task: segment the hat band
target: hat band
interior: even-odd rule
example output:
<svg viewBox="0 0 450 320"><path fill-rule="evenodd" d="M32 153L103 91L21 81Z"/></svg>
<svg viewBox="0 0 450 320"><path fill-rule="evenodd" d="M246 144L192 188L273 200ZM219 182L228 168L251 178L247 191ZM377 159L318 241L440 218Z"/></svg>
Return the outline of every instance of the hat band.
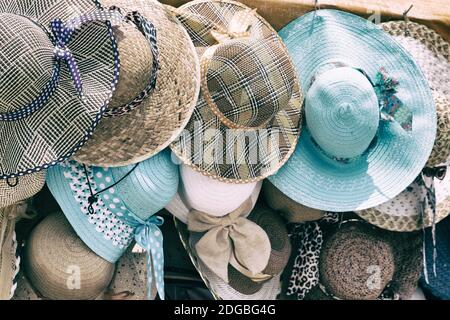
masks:
<svg viewBox="0 0 450 320"><path fill-rule="evenodd" d="M374 89L379 102L380 121L397 122L406 132L410 132L412 129L413 114L410 108L405 105L396 95L399 82L388 74L384 68L380 68L380 69L376 76L376 81L373 81L363 69L350 66L348 64L341 62L328 62L320 67L310 81L309 88L314 84L318 77L320 75L333 69L346 67L351 68L359 72L365 76ZM312 142L329 158L344 163L350 163L360 158L362 155L351 158L345 158L337 157L325 151L320 145L320 144L311 137ZM364 154L368 152L377 138L376 134L373 140Z"/></svg>
<svg viewBox="0 0 450 320"><path fill-rule="evenodd" d="M70 74L74 84L75 89L80 98L83 96L82 81L79 69L76 61L68 46L75 31L79 29L82 25L98 21L103 22L120 22L123 18L118 11L110 11L96 10L96 11L71 19L67 23L63 23L60 19L56 19L51 22L52 35L49 35L55 46L53 53L55 60L52 76L39 95L30 104L12 112L0 113L0 121L10 122L24 119L40 109L48 102L58 87L58 82L60 78L61 66L61 62L67 63ZM30 19L35 24L42 28L47 35L48 33L45 27Z"/></svg>
<svg viewBox="0 0 450 320"><path fill-rule="evenodd" d="M152 57L152 69L148 83L145 89L129 103L112 109L107 109L105 112L104 117L111 117L123 115L132 111L138 107L152 94L156 87L158 72L160 68L159 59L159 53L157 41L157 31L155 26L138 12L134 11L126 14L126 21L132 22L145 37L147 39L150 46ZM116 9L121 10L113 6L111 9Z"/></svg>

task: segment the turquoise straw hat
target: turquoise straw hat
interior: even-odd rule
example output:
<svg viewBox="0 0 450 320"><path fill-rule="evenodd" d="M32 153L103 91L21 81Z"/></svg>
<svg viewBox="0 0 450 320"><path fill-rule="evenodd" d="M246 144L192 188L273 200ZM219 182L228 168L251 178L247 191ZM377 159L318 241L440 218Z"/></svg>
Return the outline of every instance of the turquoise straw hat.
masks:
<svg viewBox="0 0 450 320"><path fill-rule="evenodd" d="M352 14L335 10L319 10L300 17L281 30L280 35L285 42L296 66L303 87L307 93L305 101L305 125L295 152L285 166L269 179L279 190L298 203L320 210L339 212L360 210L376 206L393 198L411 184L421 171L430 155L436 135L436 112L431 91L422 72L409 54L377 25Z"/></svg>
<svg viewBox="0 0 450 320"><path fill-rule="evenodd" d="M161 217L153 216L170 202L177 192L179 180L179 174L178 167L171 161L170 152L166 150L137 165L115 168L88 167L73 161L66 161L48 171L47 176L47 183L50 190L77 234L95 253L110 262L115 263L125 252L133 240L149 253L147 264L149 281L148 286L150 295L153 275L156 279L156 285L160 298L164 299L163 269L164 265L163 258L162 234L158 227L165 221Z"/></svg>

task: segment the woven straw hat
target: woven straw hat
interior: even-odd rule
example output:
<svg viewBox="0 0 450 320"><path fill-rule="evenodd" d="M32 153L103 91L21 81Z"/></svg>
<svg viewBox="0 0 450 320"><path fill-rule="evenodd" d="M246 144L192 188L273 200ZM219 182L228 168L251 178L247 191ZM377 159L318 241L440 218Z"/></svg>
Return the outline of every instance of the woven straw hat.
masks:
<svg viewBox="0 0 450 320"><path fill-rule="evenodd" d="M33 287L43 296L49 299L74 300L81 300L94 299L102 293L108 286L114 274L115 265L98 256L85 245L72 228L61 212L49 216L40 223L31 233L26 246L24 267L28 278Z"/></svg>
<svg viewBox="0 0 450 320"><path fill-rule="evenodd" d="M25 203L19 203L8 207L0 208L0 300L7 300L11 298L16 288L16 284L15 279L19 271L20 261L20 257L17 256L17 244L15 230L15 222L25 213L27 206Z"/></svg>
<svg viewBox="0 0 450 320"><path fill-rule="evenodd" d="M45 181L46 170L27 175L20 178L15 181L11 181L11 179L0 180L0 209L17 203L27 199L33 196L39 192L43 188Z"/></svg>
<svg viewBox="0 0 450 320"><path fill-rule="evenodd" d="M426 166L430 168L448 165L450 154L450 105L449 101L450 71L450 45L434 31L422 25L416 23L395 21L382 24L383 29L394 37L404 48L410 52L420 66L434 91L434 97L437 114L437 136L429 159ZM434 179L434 186L436 197L436 216L434 217L433 210L428 206L424 212L424 217L421 216L421 201L427 194L426 190L421 183L415 182L399 195L392 200L370 209L360 211L356 213L364 219L375 225L388 230L404 232L418 230L424 227L428 227L440 221L450 213L450 179L446 176L441 179ZM429 185L433 180L427 178L425 182Z"/></svg>
<svg viewBox="0 0 450 320"><path fill-rule="evenodd" d="M288 197L279 190L271 183L267 180L265 180L263 186L263 195L266 202L272 209L278 211L288 222L293 223L298 223L317 220L321 219L324 215L324 212L316 209L309 208L298 203Z"/></svg>
<svg viewBox="0 0 450 320"><path fill-rule="evenodd" d="M118 59L116 43L109 26L110 13L100 13L94 1L89 0L73 1L64 0L48 1L40 1L38 6L35 1L4 0L0 2L0 37L2 61L2 67L0 71L0 179L13 178L45 169L68 158L82 146L91 135L111 98L118 76Z"/></svg>
<svg viewBox="0 0 450 320"><path fill-rule="evenodd" d="M179 179L178 167L171 160L169 149L164 151L136 165L113 168L87 167L74 161L65 162L48 170L47 183L51 192L79 237L83 240L90 249L109 262L115 263L124 253L134 239L150 256L148 269L153 271L148 274L148 287L152 287L155 277L159 295L163 300L164 296L163 259L163 236L159 228L164 222L163 218L155 215L168 204L177 192Z"/></svg>
<svg viewBox="0 0 450 320"><path fill-rule="evenodd" d="M447 217L445 220L436 225L436 232L435 236L436 242L436 259L434 263L433 254L433 236L431 228L426 230L425 241L425 255L426 261L424 261L428 275L428 279L423 275L420 282L423 288L439 299L446 300L450 300L450 290L449 286L450 280L450 273L449 269L450 261L450 218ZM434 274L434 264L435 264L436 269Z"/></svg>
<svg viewBox="0 0 450 320"><path fill-rule="evenodd" d="M431 152L436 132L436 115L433 97L426 78L409 53L379 27L356 15L336 10L319 10L301 16L281 30L280 34L289 49L298 70L302 85L307 92L305 100L305 113L306 123L295 153L276 175L269 177L274 186L295 201L312 208L327 211L342 212L367 209L385 202L395 197L413 182L426 163Z"/></svg>
<svg viewBox="0 0 450 320"><path fill-rule="evenodd" d="M251 183L262 179L272 174L284 164L294 150L300 132L302 96L292 62L284 45L273 28L261 17L243 4L231 1L212 1L200 0L187 3L176 10L178 17L187 30L196 47L200 57L201 73L201 93L194 113L182 135L170 147L183 163L204 174L218 180L234 183Z"/></svg>
<svg viewBox="0 0 450 320"><path fill-rule="evenodd" d="M299 227L294 232L294 244L297 250L297 257L290 268L291 272L290 284L288 288L288 294L293 295L297 294L300 298L311 299L311 295L316 297L318 291L320 296L330 299L367 300L380 299L409 299L416 289L422 268L422 236L421 232L409 233L401 233L388 231L372 226L363 220L355 219L354 215L334 220L323 220L318 223L314 222Z"/></svg>
<svg viewBox="0 0 450 320"><path fill-rule="evenodd" d="M129 23L114 29L114 33L117 37L121 62L121 72L117 90L109 107L109 117L102 120L93 137L74 157L79 162L91 165L106 167L124 166L143 161L167 147L181 132L191 116L197 101L200 86L199 79L199 62L193 45L186 31L164 6L154 0L145 1L137 0L102 0L102 5L106 8L114 5L120 7L123 12L136 11L156 28L156 39L151 47L145 36L134 26ZM152 55L152 50L157 50L157 56ZM151 81L156 81L156 85L152 87Z"/></svg>

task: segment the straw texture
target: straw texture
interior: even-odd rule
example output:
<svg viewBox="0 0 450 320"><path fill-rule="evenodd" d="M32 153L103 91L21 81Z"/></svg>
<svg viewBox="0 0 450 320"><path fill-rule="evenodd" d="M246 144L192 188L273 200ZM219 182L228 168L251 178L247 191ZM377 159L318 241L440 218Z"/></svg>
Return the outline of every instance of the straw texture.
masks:
<svg viewBox="0 0 450 320"><path fill-rule="evenodd" d="M60 75L56 90L39 110L20 120L0 122L0 178L19 176L43 170L69 157L80 148L93 133L113 93L118 75L118 60L116 44L110 29L105 23L95 22L87 25L76 31L67 47L73 55L77 63L83 83L83 100L78 96L67 63L61 63ZM0 1L1 54L4 67L0 72L0 112L18 110L33 102L51 79L54 66L54 46L47 34L51 32L50 27L51 20L57 18L65 21L77 15L94 11L96 7L94 2L89 0L76 1L70 0L44 1L6 1Z"/></svg>
<svg viewBox="0 0 450 320"><path fill-rule="evenodd" d="M412 131L407 132L394 122L381 122L375 138L369 148L359 157L350 161L339 161L328 156L313 140L307 125L300 138L299 146L286 165L281 168L278 173L269 179L277 188L293 200L309 207L326 211L342 212L367 209L392 199L412 183L424 166L431 152L436 132L436 113L431 91L423 74L410 55L395 41L378 27L355 15L335 10L321 10L303 15L284 28L280 33L288 48L296 65L303 87L307 88L319 68L325 63L337 61L361 69L373 80L382 67L399 81L397 96L412 111L413 117Z"/></svg>
<svg viewBox="0 0 450 320"><path fill-rule="evenodd" d="M27 276L34 288L43 296L50 299L73 300L94 299L102 293L108 286L113 276L115 266L98 256L84 244L61 213L57 213L49 216L34 229L29 238L25 253L25 269ZM79 270L79 282L80 286L73 288L69 286L75 278Z"/></svg>
<svg viewBox="0 0 450 320"><path fill-rule="evenodd" d="M74 157L77 161L91 165L106 167L124 166L136 163L151 157L169 145L181 132L191 116L197 101L200 86L199 79L199 61L192 43L186 32L169 11L156 1L124 0L117 1L105 0L101 4L106 7L113 5L121 7L124 12L137 10L156 27L160 69L158 73L156 88L153 92L139 107L124 115L103 119L92 139ZM143 36L135 33L128 33L129 29L121 27L114 32L118 37L122 69L128 68L119 79L119 91L113 98L112 107L117 106L124 101L133 99L132 94L140 92L143 85L148 83L148 66L151 66L149 58L149 47L142 44ZM141 65L149 65L143 69Z"/></svg>
<svg viewBox="0 0 450 320"><path fill-rule="evenodd" d="M0 180L0 208L6 207L27 199L33 196L39 192L43 187L45 183L46 170L40 172L31 174L18 178L17 183L14 187L9 186L6 180ZM14 185L16 181L13 179L9 181Z"/></svg>
<svg viewBox="0 0 450 320"><path fill-rule="evenodd" d="M200 56L202 71L202 89L196 109L183 134L171 146L174 153L180 158L182 162L203 174L218 180L233 183L248 183L261 180L275 172L287 161L296 146L301 125L301 109L303 97L290 58L284 45L273 28L261 17L247 7L237 2L229 1L208 1L200 0L190 2L182 6L176 11L180 20L187 30ZM249 142L243 145L239 145L247 136Z"/></svg>

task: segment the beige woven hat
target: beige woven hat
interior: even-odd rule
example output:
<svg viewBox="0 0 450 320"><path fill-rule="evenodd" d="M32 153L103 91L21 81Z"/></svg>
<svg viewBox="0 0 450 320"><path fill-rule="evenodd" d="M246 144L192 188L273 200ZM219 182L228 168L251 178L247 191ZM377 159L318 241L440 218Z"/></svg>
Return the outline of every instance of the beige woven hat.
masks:
<svg viewBox="0 0 450 320"><path fill-rule="evenodd" d="M46 170L35 173L26 175L16 179L6 179L0 180L0 209L14 204L27 199L33 196L39 192L43 188L45 181Z"/></svg>
<svg viewBox="0 0 450 320"><path fill-rule="evenodd" d="M137 12L141 15L133 14L133 19L139 25L143 18L154 26L157 36L151 35L150 40L141 33L133 24L127 23L114 30L117 38L121 63L121 73L119 78L118 87L107 112L108 118L102 119L91 140L73 157L78 161L86 164L105 167L125 166L145 160L168 146L181 132L191 116L197 101L199 90L199 62L193 45L187 33L180 24L165 7L155 0L144 1L138 0L105 0L101 1L103 7L118 6L124 13Z"/></svg>
<svg viewBox="0 0 450 320"><path fill-rule="evenodd" d="M255 11L240 3L232 1L200 0L187 3L176 10L177 16L188 32L200 56L201 73L201 92L195 111L184 132L170 147L183 163L202 173L215 179L232 183L249 183L261 180L275 173L289 158L296 146L300 132L301 125L302 97L299 81L287 50L275 30L260 16Z"/></svg>
<svg viewBox="0 0 450 320"><path fill-rule="evenodd" d="M321 219L324 215L323 211L307 207L300 204L296 202L283 193L278 189L269 181L265 179L263 186L263 195L266 202L272 209L278 211L288 222L293 223L300 223L309 221L313 221Z"/></svg>
<svg viewBox="0 0 450 320"><path fill-rule="evenodd" d="M19 271L20 259L16 254L17 246L15 231L15 223L17 219L26 214L27 205L24 202L14 205L8 207L0 208L0 300L7 300L11 298L15 291L16 285L14 280Z"/></svg>
<svg viewBox="0 0 450 320"><path fill-rule="evenodd" d="M88 248L76 234L62 213L56 213L48 216L33 230L26 244L24 260L24 269L27 277L32 285L40 295L48 299L63 300L81 300L94 299L104 292L109 285L114 274L115 265L101 258Z"/></svg>

